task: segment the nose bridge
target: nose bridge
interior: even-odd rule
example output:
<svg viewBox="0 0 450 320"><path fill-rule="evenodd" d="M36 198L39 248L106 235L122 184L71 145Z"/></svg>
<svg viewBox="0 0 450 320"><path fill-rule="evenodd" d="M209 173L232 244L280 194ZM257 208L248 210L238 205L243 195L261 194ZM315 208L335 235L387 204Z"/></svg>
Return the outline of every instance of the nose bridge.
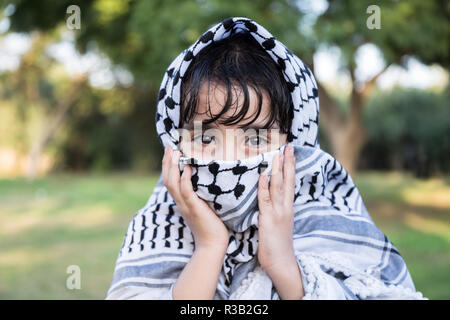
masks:
<svg viewBox="0 0 450 320"><path fill-rule="evenodd" d="M238 154L239 150L237 150L237 145L235 140L235 134L236 134L232 128L227 128L223 134L223 144L222 148L223 152L222 157L225 160L235 160L238 158Z"/></svg>

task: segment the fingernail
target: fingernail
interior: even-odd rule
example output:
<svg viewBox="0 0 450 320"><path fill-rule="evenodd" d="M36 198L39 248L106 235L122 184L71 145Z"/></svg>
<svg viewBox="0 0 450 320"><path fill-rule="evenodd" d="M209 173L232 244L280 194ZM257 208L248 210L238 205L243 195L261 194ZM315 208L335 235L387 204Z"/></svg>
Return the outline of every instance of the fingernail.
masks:
<svg viewBox="0 0 450 320"><path fill-rule="evenodd" d="M187 170L188 166L189 165L185 164L182 171L181 176L184 176L185 175L185 171L186 173L188 169Z"/></svg>

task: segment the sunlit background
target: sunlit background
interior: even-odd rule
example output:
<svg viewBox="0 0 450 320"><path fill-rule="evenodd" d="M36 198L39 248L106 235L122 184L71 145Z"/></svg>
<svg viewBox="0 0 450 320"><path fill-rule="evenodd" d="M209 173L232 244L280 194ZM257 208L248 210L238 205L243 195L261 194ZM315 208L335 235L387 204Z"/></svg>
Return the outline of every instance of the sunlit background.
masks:
<svg viewBox="0 0 450 320"><path fill-rule="evenodd" d="M445 1L400 0L384 1L290 1L190 0L186 1L125 0L55 1L0 1L0 299L103 299L112 279L115 261L129 222L137 210L145 205L160 174L162 147L157 139L154 120L157 94L164 72L173 59L210 27L226 18L234 16L249 17L262 25L300 57L313 71L320 87L320 145L334 156L351 172L375 223L392 241L404 258L418 290L430 299L450 299L450 129L449 74L450 4ZM78 265L81 271L81 289L69 290L66 285L69 265ZM367 8L375 2L379 8L379 28L371 28L367 21L374 18ZM73 12L66 12L69 5L77 5L80 13L79 28L73 29Z"/></svg>

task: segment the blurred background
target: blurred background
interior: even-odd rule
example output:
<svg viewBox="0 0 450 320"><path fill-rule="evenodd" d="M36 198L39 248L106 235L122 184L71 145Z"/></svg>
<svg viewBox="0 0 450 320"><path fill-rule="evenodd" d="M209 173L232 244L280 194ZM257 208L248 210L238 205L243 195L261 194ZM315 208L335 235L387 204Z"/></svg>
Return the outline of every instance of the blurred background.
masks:
<svg viewBox="0 0 450 320"><path fill-rule="evenodd" d="M0 0L0 299L103 299L111 283L116 258L129 222L137 210L145 205L159 176L163 149L157 139L154 120L157 94L164 72L173 59L210 27L228 17L239 16L251 18L263 26L301 58L313 70L320 87L320 142L323 149L332 154L350 171L376 224L392 241L404 258L418 290L430 299L450 299L450 131L449 76L450 2L443 0L376 1L324 0L317 1L269 0L260 1L220 0L108 0L64 1ZM66 285L69 265L80 266L81 288L70 290Z"/></svg>

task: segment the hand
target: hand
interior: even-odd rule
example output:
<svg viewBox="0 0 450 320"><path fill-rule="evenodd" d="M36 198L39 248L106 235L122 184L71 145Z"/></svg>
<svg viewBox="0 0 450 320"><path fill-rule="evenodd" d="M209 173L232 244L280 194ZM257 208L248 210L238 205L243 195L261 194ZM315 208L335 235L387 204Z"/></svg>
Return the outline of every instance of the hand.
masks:
<svg viewBox="0 0 450 320"><path fill-rule="evenodd" d="M216 248L225 249L228 245L228 232L226 227L214 211L208 205L204 200L200 199L194 191L191 180L192 169L188 164L184 168L183 173L180 178L180 172L178 164L181 154L179 150L173 151L171 147L166 147L162 163L162 171L164 184L177 205L180 209L182 217L185 220L193 234L196 248Z"/></svg>
<svg viewBox="0 0 450 320"><path fill-rule="evenodd" d="M262 267L269 273L287 264L291 264L295 259L295 255L293 245L293 207L295 187L295 159L292 146L286 146L284 153L284 165L281 160L281 154L275 154L273 161L272 172L269 190L267 174L261 174L258 185L258 205L259 209L258 226L258 259Z"/></svg>

